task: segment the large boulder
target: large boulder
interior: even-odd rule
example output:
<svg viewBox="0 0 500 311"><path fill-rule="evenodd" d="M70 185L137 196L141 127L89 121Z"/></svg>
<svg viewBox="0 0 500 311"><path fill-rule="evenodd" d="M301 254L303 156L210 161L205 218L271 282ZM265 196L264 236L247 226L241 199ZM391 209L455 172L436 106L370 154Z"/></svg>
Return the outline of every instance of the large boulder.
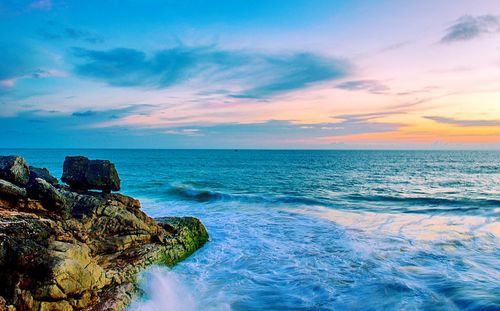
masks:
<svg viewBox="0 0 500 311"><path fill-rule="evenodd" d="M27 196L27 192L26 189L19 187L12 183L5 180L0 179L0 195L9 199L16 199L23 198Z"/></svg>
<svg viewBox="0 0 500 311"><path fill-rule="evenodd" d="M29 180L30 182L37 178L41 178L49 183L54 186L58 184L58 181L56 177L52 176L47 168L39 168L31 166L29 166Z"/></svg>
<svg viewBox="0 0 500 311"><path fill-rule="evenodd" d="M44 205L44 206L50 210L59 210L63 208L65 203L65 200L62 194L53 186L45 180L41 178L36 178L29 182L27 188L29 197L41 201Z"/></svg>
<svg viewBox="0 0 500 311"><path fill-rule="evenodd" d="M0 178L13 183L19 186L23 187L28 183L29 179L29 169L27 165L25 160L21 157L17 156L0 156Z"/></svg>
<svg viewBox="0 0 500 311"><path fill-rule="evenodd" d="M78 190L87 190L91 189L102 190L105 192L116 191L120 191L120 180L114 164L107 160L89 160L88 158L81 156L69 156L64 159L63 174L61 180L66 183L72 188Z"/></svg>

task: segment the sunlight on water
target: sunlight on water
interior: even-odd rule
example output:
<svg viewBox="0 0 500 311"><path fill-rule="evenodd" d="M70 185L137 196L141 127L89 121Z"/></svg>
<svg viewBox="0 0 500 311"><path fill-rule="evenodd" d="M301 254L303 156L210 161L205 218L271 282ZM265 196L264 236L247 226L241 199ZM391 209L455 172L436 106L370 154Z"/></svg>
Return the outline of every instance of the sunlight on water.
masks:
<svg viewBox="0 0 500 311"><path fill-rule="evenodd" d="M288 209L288 211L293 211L299 213L312 215L333 221L348 228L366 231L372 234L379 234L390 235L420 240L439 241L458 239L466 240L487 235L492 235L496 237L500 237L500 224L495 217L465 216L420 215L410 214L394 214L367 212L348 212L320 207L308 207L300 209Z"/></svg>

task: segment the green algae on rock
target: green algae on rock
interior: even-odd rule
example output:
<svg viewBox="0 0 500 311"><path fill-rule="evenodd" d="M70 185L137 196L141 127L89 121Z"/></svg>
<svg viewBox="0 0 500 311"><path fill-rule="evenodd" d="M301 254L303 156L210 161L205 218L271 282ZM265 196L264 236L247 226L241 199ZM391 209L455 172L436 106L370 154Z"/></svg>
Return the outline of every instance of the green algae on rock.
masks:
<svg viewBox="0 0 500 311"><path fill-rule="evenodd" d="M67 186L53 185L40 178L35 178L23 188L6 181L0 180L6 191L0 193L0 278L3 284L0 288L0 310L121 310L138 293L135 285L137 273L151 264L173 265L190 255L208 240L208 232L198 219L190 217L167 217L154 220L141 211L139 201L126 195L91 192L77 192Z"/></svg>

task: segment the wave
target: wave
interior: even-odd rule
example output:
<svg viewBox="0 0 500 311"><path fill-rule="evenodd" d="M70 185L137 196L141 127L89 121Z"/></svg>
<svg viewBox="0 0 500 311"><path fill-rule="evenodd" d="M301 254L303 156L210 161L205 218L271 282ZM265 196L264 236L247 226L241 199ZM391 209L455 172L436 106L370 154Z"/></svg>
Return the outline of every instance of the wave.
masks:
<svg viewBox="0 0 500 311"><path fill-rule="evenodd" d="M465 214L491 212L495 213L500 205L500 200L492 199L476 199L454 198L394 196L386 195L374 195L352 194L342 195L330 198L313 198L289 195L254 194L244 193L229 193L203 188L209 186L209 183L191 182L186 182L182 183L172 183L166 193L177 200L195 201L201 203L228 202L236 202L262 204L284 204L314 206L320 206L330 208L336 208L373 211L379 210L382 204L385 212L391 212L425 214L454 213L461 213ZM365 202L372 204L363 204Z"/></svg>
<svg viewBox="0 0 500 311"><path fill-rule="evenodd" d="M168 311L192 311L197 309L195 301L190 290L186 288L178 276L166 268L157 266L154 266L143 272L140 276L141 281L140 283L143 293L141 299L134 301L131 305L127 307L126 311L155 311L159 310Z"/></svg>
<svg viewBox="0 0 500 311"><path fill-rule="evenodd" d="M179 199L195 201L203 203L222 201L237 201L249 203L278 203L293 204L316 205L325 205L327 202L320 200L296 196L269 196L253 194L232 194L211 190L194 187L190 186L194 183L189 182L187 183L172 183L166 193Z"/></svg>

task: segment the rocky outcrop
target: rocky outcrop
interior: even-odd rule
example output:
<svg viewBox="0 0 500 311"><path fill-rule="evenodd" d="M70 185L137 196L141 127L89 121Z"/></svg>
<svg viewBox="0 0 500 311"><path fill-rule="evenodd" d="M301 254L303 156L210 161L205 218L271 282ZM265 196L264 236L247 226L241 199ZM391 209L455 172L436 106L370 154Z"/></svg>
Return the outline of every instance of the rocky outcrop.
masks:
<svg viewBox="0 0 500 311"><path fill-rule="evenodd" d="M25 160L18 156L0 156L0 179L8 181L19 186L25 186L29 180L29 170Z"/></svg>
<svg viewBox="0 0 500 311"><path fill-rule="evenodd" d="M0 294L0 310L120 310L138 293L135 284L137 273L153 263L173 265L191 254L208 240L208 234L199 219L188 217L181 218L169 217L154 220L141 211L139 201L126 195L91 192L77 192L68 186L53 185L45 179L37 177L21 188L9 181L0 180Z"/></svg>
<svg viewBox="0 0 500 311"><path fill-rule="evenodd" d="M37 178L40 178L44 180L54 186L58 184L58 179L52 176L47 168L36 168L38 167L29 166L29 181L31 181Z"/></svg>
<svg viewBox="0 0 500 311"><path fill-rule="evenodd" d="M101 190L105 192L118 191L120 190L120 180L114 164L106 160L89 160L88 158L80 156L67 156L63 166L63 175L61 180L77 190L81 190L85 191L90 189Z"/></svg>
<svg viewBox="0 0 500 311"><path fill-rule="evenodd" d="M26 197L27 193L26 189L18 186L8 181L0 179L0 196L3 196L7 198L15 198Z"/></svg>

